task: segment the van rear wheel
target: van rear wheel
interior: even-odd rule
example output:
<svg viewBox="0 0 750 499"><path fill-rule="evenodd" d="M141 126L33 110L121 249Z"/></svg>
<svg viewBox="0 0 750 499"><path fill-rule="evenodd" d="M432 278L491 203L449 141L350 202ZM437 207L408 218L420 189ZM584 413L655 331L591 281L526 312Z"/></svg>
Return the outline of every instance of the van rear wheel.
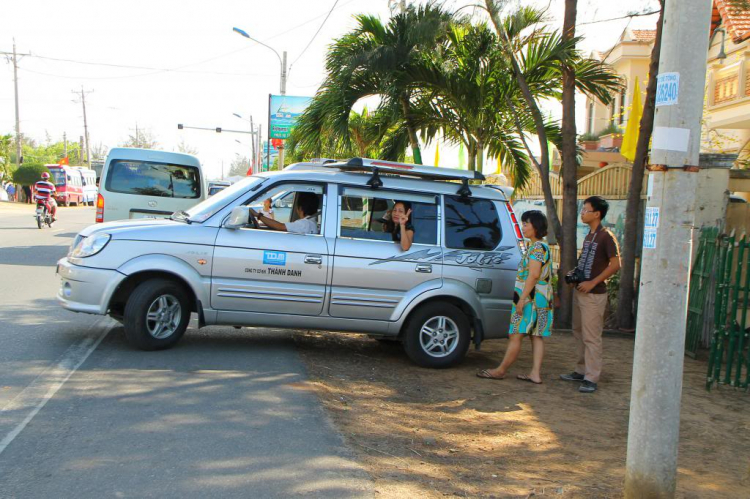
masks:
<svg viewBox="0 0 750 499"><path fill-rule="evenodd" d="M133 346L143 350L157 350L171 347L182 337L188 325L190 318L190 302L187 294L181 286L171 281L163 279L152 279L139 284L130 296L124 310L123 321L126 337Z"/></svg>
<svg viewBox="0 0 750 499"><path fill-rule="evenodd" d="M408 320L405 326L404 341L404 349L411 360L422 367L435 368L445 368L454 365L462 360L466 353L470 344L471 329L469 320L460 309L446 302L433 302L425 305L416 310Z"/></svg>

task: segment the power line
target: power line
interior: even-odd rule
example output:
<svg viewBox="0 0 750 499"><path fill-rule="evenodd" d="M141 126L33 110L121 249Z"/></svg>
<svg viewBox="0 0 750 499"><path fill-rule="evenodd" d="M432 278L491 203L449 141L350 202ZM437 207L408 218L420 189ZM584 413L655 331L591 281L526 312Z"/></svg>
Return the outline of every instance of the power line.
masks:
<svg viewBox="0 0 750 499"><path fill-rule="evenodd" d="M624 16L613 18L601 20L590 21L586 22L578 23L577 26L589 25L592 24L603 23L618 20L627 19L631 19L635 17L650 16L650 15L659 14L660 10L649 11L649 12L629 14Z"/></svg>
<svg viewBox="0 0 750 499"><path fill-rule="evenodd" d="M325 15L321 14L306 21L287 30L262 40L264 42L277 38L286 34L301 27L311 23ZM358 0L350 0L338 7L342 8ZM330 11L327 15L330 15Z"/></svg>
<svg viewBox="0 0 750 499"><path fill-rule="evenodd" d="M336 7L339 1L340 0L335 0L331 8L323 21L315 33L306 46L295 60L291 63L290 67L290 71L296 62L301 58L317 36L320 32L326 23L333 11Z"/></svg>
<svg viewBox="0 0 750 499"><path fill-rule="evenodd" d="M145 66L137 66L76 60L72 59L56 58L43 56L32 54L27 55L38 59L77 64L118 68L119 69L133 69L148 70L153 71L150 73L109 77L82 77L80 78L99 79L108 79L127 78L141 76L145 76L162 72L169 72L193 74L212 74L230 76L273 76L266 74L244 73L218 72L216 71L185 71L180 68L192 66L238 52L238 50L202 61L171 69ZM33 72L49 76L68 77L66 76L49 74L32 70L25 68L21 68L26 71ZM1 50L0 54L12 54ZM244 48L240 50L245 50L248 48Z"/></svg>
<svg viewBox="0 0 750 499"><path fill-rule="evenodd" d="M194 71L189 72L179 71L155 71L148 73L144 73L129 75L105 77L81 76L72 76L55 74L38 71L19 66L19 69L25 72L37 74L46 76L69 79L103 80L122 79L153 75L165 72L200 74L213 74L227 76L246 76L269 77L274 76L270 74L237 73L208 72Z"/></svg>

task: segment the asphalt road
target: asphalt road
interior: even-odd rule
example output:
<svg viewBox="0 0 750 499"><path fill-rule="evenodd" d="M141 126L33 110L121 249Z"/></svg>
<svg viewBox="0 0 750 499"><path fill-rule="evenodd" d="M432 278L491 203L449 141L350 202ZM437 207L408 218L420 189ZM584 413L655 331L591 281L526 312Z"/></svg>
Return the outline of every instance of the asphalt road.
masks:
<svg viewBox="0 0 750 499"><path fill-rule="evenodd" d="M159 352L139 352L126 344L121 326L111 319L67 312L56 304L55 262L65 255L75 234L94 220L94 208L59 208L59 220L52 229L36 229L31 207L0 203L0 498L88 497L182 497L369 497L374 494L371 481L346 448L313 394L299 388L306 375L288 331L215 327L199 330L191 327L176 348Z"/></svg>

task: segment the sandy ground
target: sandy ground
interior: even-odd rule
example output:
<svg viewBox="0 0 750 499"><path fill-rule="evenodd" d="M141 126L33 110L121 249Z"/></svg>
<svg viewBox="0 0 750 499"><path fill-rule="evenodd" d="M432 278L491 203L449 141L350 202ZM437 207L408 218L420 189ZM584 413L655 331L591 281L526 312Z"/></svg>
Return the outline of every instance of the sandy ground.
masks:
<svg viewBox="0 0 750 499"><path fill-rule="evenodd" d="M300 331L294 339L309 368L310 381L299 388L316 391L339 430L375 480L378 497L515 497L548 496L564 498L593 498L622 497L625 466L633 337L613 336L605 337L605 371L596 394L579 394L577 384L559 380L557 375L573 370L574 340L570 334L560 333L548 339L543 372L544 384L539 386L514 379L516 374L529 372L531 345L525 342L518 362L504 381L476 379L476 371L498 364L504 352L506 340L485 341L480 352L471 350L462 365L448 370L423 369L411 364L398 344L386 344L359 335L327 335ZM678 498L750 498L750 394L723 387L705 391L706 362L686 358L679 457Z"/></svg>

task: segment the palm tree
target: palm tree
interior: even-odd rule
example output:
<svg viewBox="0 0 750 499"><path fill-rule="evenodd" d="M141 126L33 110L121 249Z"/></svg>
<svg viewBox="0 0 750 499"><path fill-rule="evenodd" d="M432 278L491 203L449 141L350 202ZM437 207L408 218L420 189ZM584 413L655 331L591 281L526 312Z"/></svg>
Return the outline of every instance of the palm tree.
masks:
<svg viewBox="0 0 750 499"><path fill-rule="evenodd" d="M513 176L519 186L525 182L529 175L529 159L515 130L512 115L505 104L505 95L512 89L503 78L505 59L497 43L496 37L486 24L471 25L467 22L457 22L452 25L443 42L435 51L424 55L420 64L414 65L412 72L414 83L418 87L415 111L415 120L424 131L425 138L432 139L440 132L449 143L463 143L468 152L469 162L468 168L482 170L485 150L492 156L500 158L502 164Z"/></svg>
<svg viewBox="0 0 750 499"><path fill-rule="evenodd" d="M341 136L346 144L351 139L348 135L350 114L355 104L365 97L378 96L381 100L378 110L380 116L389 118L391 126L406 134L416 163L422 162L413 109L413 83L410 78L410 70L424 52L433 50L441 36L446 32L451 20L451 14L436 5L431 3L417 7L410 7L384 24L377 17L366 15L356 16L357 24L354 30L336 41L329 50L326 63L327 77L309 109L300 119L310 135L305 140L315 142L325 129Z"/></svg>
<svg viewBox="0 0 750 499"><path fill-rule="evenodd" d="M508 58L509 73L513 77L518 91L514 98L508 98L508 104L514 114L523 115L534 122L534 130L540 143L541 157L539 162L532 155L532 160L539 173L547 207L547 213L553 233L558 241L562 240L561 223L556 211L549 178L550 164L547 146L548 139L545 125L546 121L540 110L539 100L549 96L561 97L563 70L571 67L575 75L575 88L606 103L612 100L612 95L623 87L620 79L610 67L598 61L584 57L574 48L579 38L565 36L548 29L544 24L546 20L543 11L529 7L522 7L501 18L500 2L496 0L485 0L487 10L498 34L499 41ZM517 126L519 134L521 129Z"/></svg>
<svg viewBox="0 0 750 499"><path fill-rule="evenodd" d="M389 144L388 140L392 129L389 119L376 111L372 113L365 107L361 113L350 111L347 134L342 135L334 132L324 124L314 133L309 133L309 129L316 126L315 122L311 117L317 113L309 113L307 119L301 119L293 130L292 134L287 144L287 149L291 159L295 161L300 161L314 157L343 158L356 156L361 157L384 157L380 144ZM401 142L400 147L402 157L407 144ZM398 157L393 159L403 159Z"/></svg>

